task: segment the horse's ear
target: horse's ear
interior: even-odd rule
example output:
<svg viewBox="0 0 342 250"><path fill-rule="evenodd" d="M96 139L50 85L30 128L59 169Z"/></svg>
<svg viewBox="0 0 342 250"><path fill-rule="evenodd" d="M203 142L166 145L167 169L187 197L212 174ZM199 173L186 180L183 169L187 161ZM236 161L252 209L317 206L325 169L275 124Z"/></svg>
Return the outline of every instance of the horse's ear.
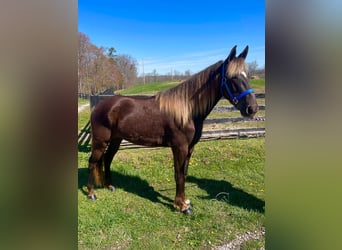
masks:
<svg viewBox="0 0 342 250"><path fill-rule="evenodd" d="M235 58L236 54L236 50L237 46L236 44L231 50L226 60L228 62Z"/></svg>
<svg viewBox="0 0 342 250"><path fill-rule="evenodd" d="M247 44L246 48L241 52L241 54L237 57L240 58L246 59L248 52L249 46Z"/></svg>

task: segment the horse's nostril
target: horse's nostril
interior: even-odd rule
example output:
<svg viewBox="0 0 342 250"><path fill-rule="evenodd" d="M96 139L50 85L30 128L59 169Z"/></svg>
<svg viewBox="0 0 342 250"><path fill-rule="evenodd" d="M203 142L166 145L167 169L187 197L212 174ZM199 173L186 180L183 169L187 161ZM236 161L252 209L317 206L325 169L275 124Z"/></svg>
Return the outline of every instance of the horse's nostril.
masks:
<svg viewBox="0 0 342 250"><path fill-rule="evenodd" d="M258 111L258 107L256 106L248 106L246 110L246 113L249 115L256 113Z"/></svg>

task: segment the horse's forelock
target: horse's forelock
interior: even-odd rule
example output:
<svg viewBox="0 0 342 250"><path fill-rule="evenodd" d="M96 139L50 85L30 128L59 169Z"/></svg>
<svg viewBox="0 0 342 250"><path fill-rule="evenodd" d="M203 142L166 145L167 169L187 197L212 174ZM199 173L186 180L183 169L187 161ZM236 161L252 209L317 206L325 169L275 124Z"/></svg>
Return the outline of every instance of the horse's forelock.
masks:
<svg viewBox="0 0 342 250"><path fill-rule="evenodd" d="M248 74L248 68L246 64L244 59L242 58L235 58L235 59L229 62L228 65L227 70L227 74L228 78L230 78L234 77L243 73L246 74Z"/></svg>

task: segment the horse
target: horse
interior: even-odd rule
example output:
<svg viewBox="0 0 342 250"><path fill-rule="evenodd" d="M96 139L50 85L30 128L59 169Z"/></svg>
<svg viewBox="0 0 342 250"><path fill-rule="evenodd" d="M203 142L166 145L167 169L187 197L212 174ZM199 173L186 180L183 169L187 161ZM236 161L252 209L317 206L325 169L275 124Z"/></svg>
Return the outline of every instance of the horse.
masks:
<svg viewBox="0 0 342 250"><path fill-rule="evenodd" d="M174 171L174 176L176 184L176 193L174 203L174 208L186 214L192 214L192 205L185 195L185 182L188 170L188 165L195 146L199 141L202 133L203 123L207 116L222 97L228 99L231 104L240 111L242 116L252 118L258 110L258 106L253 89L250 86L248 78L248 68L245 62L248 51L248 46L236 57L236 46L234 46L225 60L219 61L196 74L175 87L160 92L153 96L128 96L116 95L104 100L95 106L91 113L91 134L92 142L88 168L89 174L87 187L89 200L96 200L97 198L94 192L94 185L107 187L111 191L116 190L111 180L110 167L112 161L120 146L120 142L124 139L134 144L152 147L170 147L173 153ZM104 179L103 176L103 164L104 166Z"/></svg>

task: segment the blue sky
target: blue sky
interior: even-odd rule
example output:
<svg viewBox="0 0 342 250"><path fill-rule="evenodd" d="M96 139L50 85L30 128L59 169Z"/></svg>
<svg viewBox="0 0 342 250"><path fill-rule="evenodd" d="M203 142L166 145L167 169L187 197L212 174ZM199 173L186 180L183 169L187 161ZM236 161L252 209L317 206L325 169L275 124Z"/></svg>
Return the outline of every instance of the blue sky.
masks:
<svg viewBox="0 0 342 250"><path fill-rule="evenodd" d="M256 61L260 67L265 67L265 5L264 1L225 0L211 1L176 0L170 1L100 0L95 1L85 0L78 0L78 23L79 31L88 35L92 43L98 46L109 47L114 47L118 54L129 54L138 61L138 74L142 74L142 60L144 64L144 73L150 73L155 69L158 74L165 74L175 70L182 73L187 70L195 73L220 60L225 59L233 45L238 45L238 53L243 50L246 45L250 47L246 62Z"/></svg>

